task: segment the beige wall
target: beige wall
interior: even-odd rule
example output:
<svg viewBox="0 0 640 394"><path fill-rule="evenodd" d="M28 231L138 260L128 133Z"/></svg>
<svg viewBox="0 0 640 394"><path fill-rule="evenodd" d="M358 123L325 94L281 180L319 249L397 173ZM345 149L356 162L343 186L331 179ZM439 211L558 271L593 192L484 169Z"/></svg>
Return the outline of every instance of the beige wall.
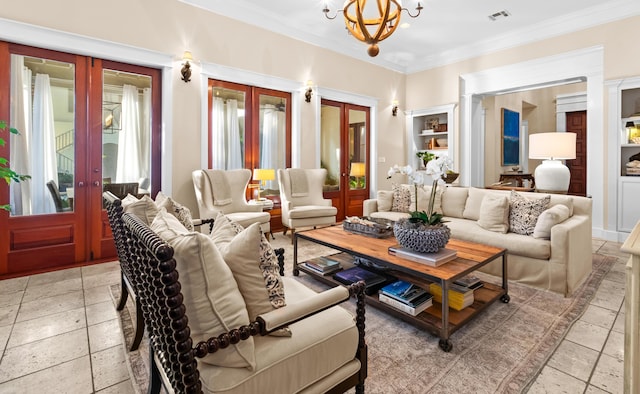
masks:
<svg viewBox="0 0 640 394"><path fill-rule="evenodd" d="M175 56L172 80L171 124L165 126L173 131L172 162L171 166L173 195L192 209L196 207L189 172L200 167L201 115L201 80L198 64L194 65L193 82L186 84L179 79L179 56L186 49L190 49L197 61L236 68L300 83L301 91L306 80L310 79L321 88L333 89L378 100L378 113L372 113L378 127L376 146L379 156L387 160L379 169L376 180L380 188L390 188L390 183L385 179L387 166L406 163L405 121L402 115L403 110L418 110L437 105L459 102L459 75L598 45L604 48L604 79L640 75L640 53L632 50L636 45L637 35L633 34L640 22L639 16L466 60L449 65L415 73L407 76L273 33L172 0L136 0L115 0L108 2L96 2L23 0L2 8L3 18L154 51ZM300 124L303 167L315 167L319 161L315 154L317 112L314 107L302 102ZM394 97L399 99L399 116L391 117L391 101ZM372 157L373 165L379 158ZM134 57L129 63L137 63ZM76 52L82 54L83 47ZM450 131L460 134L458 129Z"/></svg>

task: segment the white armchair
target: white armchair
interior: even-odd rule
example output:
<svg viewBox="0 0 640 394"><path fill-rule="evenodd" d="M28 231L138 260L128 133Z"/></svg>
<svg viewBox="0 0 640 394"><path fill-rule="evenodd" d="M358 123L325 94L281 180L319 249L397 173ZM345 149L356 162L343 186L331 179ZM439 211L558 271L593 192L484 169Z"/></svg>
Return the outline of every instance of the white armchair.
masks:
<svg viewBox="0 0 640 394"><path fill-rule="evenodd" d="M192 171L192 176L199 212L201 218L215 218L220 211L230 219L246 228L252 224L258 222L263 233L267 234L271 232L270 221L270 214L263 211L262 205L249 205L246 199L246 189L251 176L251 170L247 169L227 170L217 170L208 169Z"/></svg>
<svg viewBox="0 0 640 394"><path fill-rule="evenodd" d="M285 227L284 235L288 229L292 229L292 239L296 228L305 227L315 227L319 225L332 225L336 223L337 209L332 206L331 200L323 198L323 187L327 174L326 169L289 169L278 169L278 178L281 201L281 213L282 223Z"/></svg>

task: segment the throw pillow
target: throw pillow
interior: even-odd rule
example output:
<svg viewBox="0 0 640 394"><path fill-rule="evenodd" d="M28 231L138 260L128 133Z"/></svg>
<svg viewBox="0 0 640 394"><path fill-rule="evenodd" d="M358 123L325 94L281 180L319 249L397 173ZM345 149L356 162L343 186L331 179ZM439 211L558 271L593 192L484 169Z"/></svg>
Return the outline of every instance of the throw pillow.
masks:
<svg viewBox="0 0 640 394"><path fill-rule="evenodd" d="M232 272L247 306L250 320L254 322L258 315L269 312L286 305L284 294L284 286L278 271L278 267L274 250L260 229L259 223L254 223L245 229L220 212L215 220L213 229L210 236L221 252ZM287 328L271 333L277 336L291 336L291 331Z"/></svg>
<svg viewBox="0 0 640 394"><path fill-rule="evenodd" d="M391 211L396 212L410 212L411 196L411 190L410 192L411 185L392 184L393 199Z"/></svg>
<svg viewBox="0 0 640 394"><path fill-rule="evenodd" d="M382 212L386 212L391 211L393 203L393 191L383 190L379 190L377 193L377 197L378 211Z"/></svg>
<svg viewBox="0 0 640 394"><path fill-rule="evenodd" d="M566 206L562 204L558 204L549 208L540 214L533 232L533 238L550 239L551 233L551 227L564 221L570 217L570 209Z"/></svg>
<svg viewBox="0 0 640 394"><path fill-rule="evenodd" d="M538 219L538 218L543 211L547 209L550 201L550 195L546 195L545 197L538 199L528 199L515 191L512 191L510 201L509 226L510 230L515 233L525 235L532 235Z"/></svg>
<svg viewBox="0 0 640 394"><path fill-rule="evenodd" d="M477 223L486 230L503 233L507 233L509 226L509 200L507 196L499 195L485 195L480 206L480 214Z"/></svg>
<svg viewBox="0 0 640 394"><path fill-rule="evenodd" d="M191 212L188 208L177 202L170 197L166 196L162 192L158 192L155 202L158 208L165 208L167 212L175 216L186 229L190 231L194 231L193 220Z"/></svg>
<svg viewBox="0 0 640 394"><path fill-rule="evenodd" d="M462 217L466 219L476 220L476 221L480 219L481 204L483 203L484 197L490 194L495 196L496 192L485 189L470 187L468 191L468 197L466 201L465 206Z"/></svg>
<svg viewBox="0 0 640 394"><path fill-rule="evenodd" d="M126 194L128 195L123 199L121 200L121 204L124 210L124 208L133 203L138 201L138 198L130 194Z"/></svg>
<svg viewBox="0 0 640 394"><path fill-rule="evenodd" d="M137 201L133 202L129 204L124 208L124 212L132 213L142 220L146 225L151 225L158 212L158 209L155 203L149 196L145 195L145 196Z"/></svg>
<svg viewBox="0 0 640 394"><path fill-rule="evenodd" d="M172 215L162 208L152 223L150 228L174 248L174 257L182 288L185 306L188 312L191 336L196 343L250 323L245 303L230 269L212 240L206 235L199 232L190 232ZM252 371L256 364L253 337L204 357L202 361L209 364L228 367L249 367Z"/></svg>

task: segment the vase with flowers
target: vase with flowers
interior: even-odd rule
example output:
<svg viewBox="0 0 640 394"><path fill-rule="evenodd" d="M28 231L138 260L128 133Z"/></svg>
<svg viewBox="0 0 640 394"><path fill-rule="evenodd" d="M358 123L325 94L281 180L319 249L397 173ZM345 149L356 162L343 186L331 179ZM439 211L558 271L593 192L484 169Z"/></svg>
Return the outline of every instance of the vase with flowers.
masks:
<svg viewBox="0 0 640 394"><path fill-rule="evenodd" d="M447 172L452 167L449 157L443 156L428 161L425 172L415 171L409 165L402 167L395 165L389 169L388 178L397 173L407 175L414 186L415 198L415 209L409 213L410 217L406 219L400 219L394 225L394 234L400 245L406 248L423 253L434 253L445 246L450 237L450 230L443 222L443 214L434 211L438 185L444 185ZM432 181L427 211L418 211L418 188L424 188L425 182Z"/></svg>

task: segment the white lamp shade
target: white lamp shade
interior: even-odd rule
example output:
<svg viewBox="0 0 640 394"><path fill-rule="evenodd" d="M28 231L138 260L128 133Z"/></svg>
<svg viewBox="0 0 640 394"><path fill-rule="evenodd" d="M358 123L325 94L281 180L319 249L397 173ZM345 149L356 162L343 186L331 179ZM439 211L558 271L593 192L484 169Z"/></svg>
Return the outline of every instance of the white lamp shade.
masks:
<svg viewBox="0 0 640 394"><path fill-rule="evenodd" d="M576 134L567 132L550 132L546 133L537 133L529 135L529 159L557 159L559 160L576 159Z"/></svg>

